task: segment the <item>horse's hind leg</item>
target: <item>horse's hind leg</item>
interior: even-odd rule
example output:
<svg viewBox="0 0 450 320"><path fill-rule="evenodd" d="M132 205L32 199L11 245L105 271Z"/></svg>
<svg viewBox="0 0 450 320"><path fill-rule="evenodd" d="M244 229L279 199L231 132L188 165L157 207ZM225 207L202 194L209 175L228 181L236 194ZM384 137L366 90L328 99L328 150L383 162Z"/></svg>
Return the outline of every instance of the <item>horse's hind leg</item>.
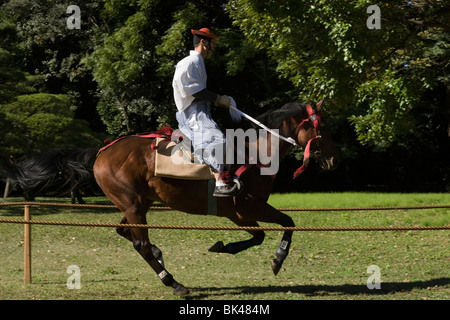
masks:
<svg viewBox="0 0 450 320"><path fill-rule="evenodd" d="M131 240L135 249L144 259L152 268L156 273L165 286L172 286L174 295L184 295L189 292L183 285L174 280L173 276L168 272L165 268L155 257L153 253L153 246L150 242L148 236L148 230L143 228L130 228ZM128 222L132 224L147 224L146 220L145 215L137 215L135 214L130 217L130 214L127 217Z"/></svg>
<svg viewBox="0 0 450 320"><path fill-rule="evenodd" d="M134 228L125 225L130 224L147 224L146 218L146 214L152 202L148 201L142 203L131 196L125 197L123 194L120 200L112 194L107 194L108 198L115 203L124 214L125 216L120 222L125 226L116 228L117 233L132 242L133 246L151 267L166 286L172 286L174 295L184 295L188 293L188 290L182 285L175 281L172 275L167 271L162 263L156 257L160 256L162 259L162 254L160 250L150 243L148 235L148 230L144 228Z"/></svg>
<svg viewBox="0 0 450 320"><path fill-rule="evenodd" d="M249 230L248 232L254 236L251 239L230 243L226 245L221 241L219 241L215 244L208 250L211 252L215 252L235 254L254 246L259 245L264 241L265 235L264 231L257 231ZM235 217L229 217L229 219L236 223L239 226L250 226L259 227L258 223L255 221L243 221Z"/></svg>
<svg viewBox="0 0 450 320"><path fill-rule="evenodd" d="M117 233L132 242L133 242L132 235L130 228L123 226L125 227L120 227L116 228ZM162 252L156 245L152 244L152 252L154 256L163 267L165 267L162 255ZM126 217L124 217L121 221L120 223L126 225L127 221Z"/></svg>

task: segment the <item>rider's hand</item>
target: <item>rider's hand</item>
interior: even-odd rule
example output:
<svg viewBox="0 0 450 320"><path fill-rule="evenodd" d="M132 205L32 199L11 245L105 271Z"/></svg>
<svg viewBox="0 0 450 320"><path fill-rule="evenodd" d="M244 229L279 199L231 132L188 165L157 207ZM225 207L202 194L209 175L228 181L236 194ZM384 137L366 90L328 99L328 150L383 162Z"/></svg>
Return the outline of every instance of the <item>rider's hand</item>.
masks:
<svg viewBox="0 0 450 320"><path fill-rule="evenodd" d="M227 108L229 108L231 104L231 97L226 95L218 95L215 102L215 106L219 106Z"/></svg>

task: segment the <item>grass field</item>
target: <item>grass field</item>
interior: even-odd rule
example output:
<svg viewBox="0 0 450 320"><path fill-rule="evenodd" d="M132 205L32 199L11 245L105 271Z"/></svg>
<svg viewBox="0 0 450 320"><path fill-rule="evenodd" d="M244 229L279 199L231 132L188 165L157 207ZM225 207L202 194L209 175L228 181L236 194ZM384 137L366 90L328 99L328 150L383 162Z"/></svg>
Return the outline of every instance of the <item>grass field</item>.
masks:
<svg viewBox="0 0 450 320"><path fill-rule="evenodd" d="M281 232L267 231L264 244L235 255L211 253L207 249L217 241L231 242L249 238L247 232L238 231L150 230L150 238L163 252L167 268L177 280L190 289L190 295L176 298L161 282L128 241L118 236L113 228L98 228L32 225L32 284L23 284L23 225L0 223L0 299L59 299L216 300L244 300L383 299L387 300L434 299L450 299L450 234L448 230L437 231L295 232L290 253L277 277L272 274L270 263L282 236ZM450 209L417 210L387 211L288 212L298 226L409 226L450 225ZM307 194L274 194L268 201L277 208L296 207L312 208L329 207L404 206L450 204L450 194L326 193ZM33 220L72 221L118 223L123 215L115 210L107 210L37 207L32 206ZM173 211L155 211L148 214L148 224L223 225L234 225L226 219L208 216L195 216ZM81 274L81 289L68 289L67 282L70 275L66 269L72 265L79 266ZM381 288L369 290L366 281L372 274L366 270L372 264L380 269ZM0 207L0 218L22 218L23 207ZM103 198L87 198L88 203L109 203ZM40 198L41 202L68 200ZM2 200L2 202L23 201L17 198Z"/></svg>

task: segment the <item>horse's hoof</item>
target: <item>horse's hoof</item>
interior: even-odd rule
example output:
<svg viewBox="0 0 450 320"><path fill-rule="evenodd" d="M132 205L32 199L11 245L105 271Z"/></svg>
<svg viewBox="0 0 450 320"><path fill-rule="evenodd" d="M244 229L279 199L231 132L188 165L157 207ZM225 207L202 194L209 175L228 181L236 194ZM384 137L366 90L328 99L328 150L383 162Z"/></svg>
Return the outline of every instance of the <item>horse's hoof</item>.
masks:
<svg viewBox="0 0 450 320"><path fill-rule="evenodd" d="M179 296L185 295L189 294L189 290L186 288L181 284L177 283L174 288L173 290L173 294Z"/></svg>
<svg viewBox="0 0 450 320"><path fill-rule="evenodd" d="M277 275L281 268L281 264L277 259L273 259L271 262L271 264L272 270L275 276Z"/></svg>
<svg viewBox="0 0 450 320"><path fill-rule="evenodd" d="M215 243L208 251L212 252L216 252L221 253L219 252L224 252L223 250L225 246L223 242L221 241L219 241Z"/></svg>

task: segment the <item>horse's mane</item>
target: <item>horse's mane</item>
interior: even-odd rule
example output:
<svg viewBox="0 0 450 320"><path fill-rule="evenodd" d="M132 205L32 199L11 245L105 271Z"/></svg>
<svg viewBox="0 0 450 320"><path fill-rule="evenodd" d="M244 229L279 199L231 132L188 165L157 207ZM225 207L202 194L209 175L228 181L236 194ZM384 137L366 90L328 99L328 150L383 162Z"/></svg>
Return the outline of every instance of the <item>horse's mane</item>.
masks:
<svg viewBox="0 0 450 320"><path fill-rule="evenodd" d="M291 102L286 104L282 107L278 109L273 110L269 110L264 113L256 118L256 119L264 124L270 128L279 128L284 120L288 118L298 114L306 110L306 103L300 102Z"/></svg>

